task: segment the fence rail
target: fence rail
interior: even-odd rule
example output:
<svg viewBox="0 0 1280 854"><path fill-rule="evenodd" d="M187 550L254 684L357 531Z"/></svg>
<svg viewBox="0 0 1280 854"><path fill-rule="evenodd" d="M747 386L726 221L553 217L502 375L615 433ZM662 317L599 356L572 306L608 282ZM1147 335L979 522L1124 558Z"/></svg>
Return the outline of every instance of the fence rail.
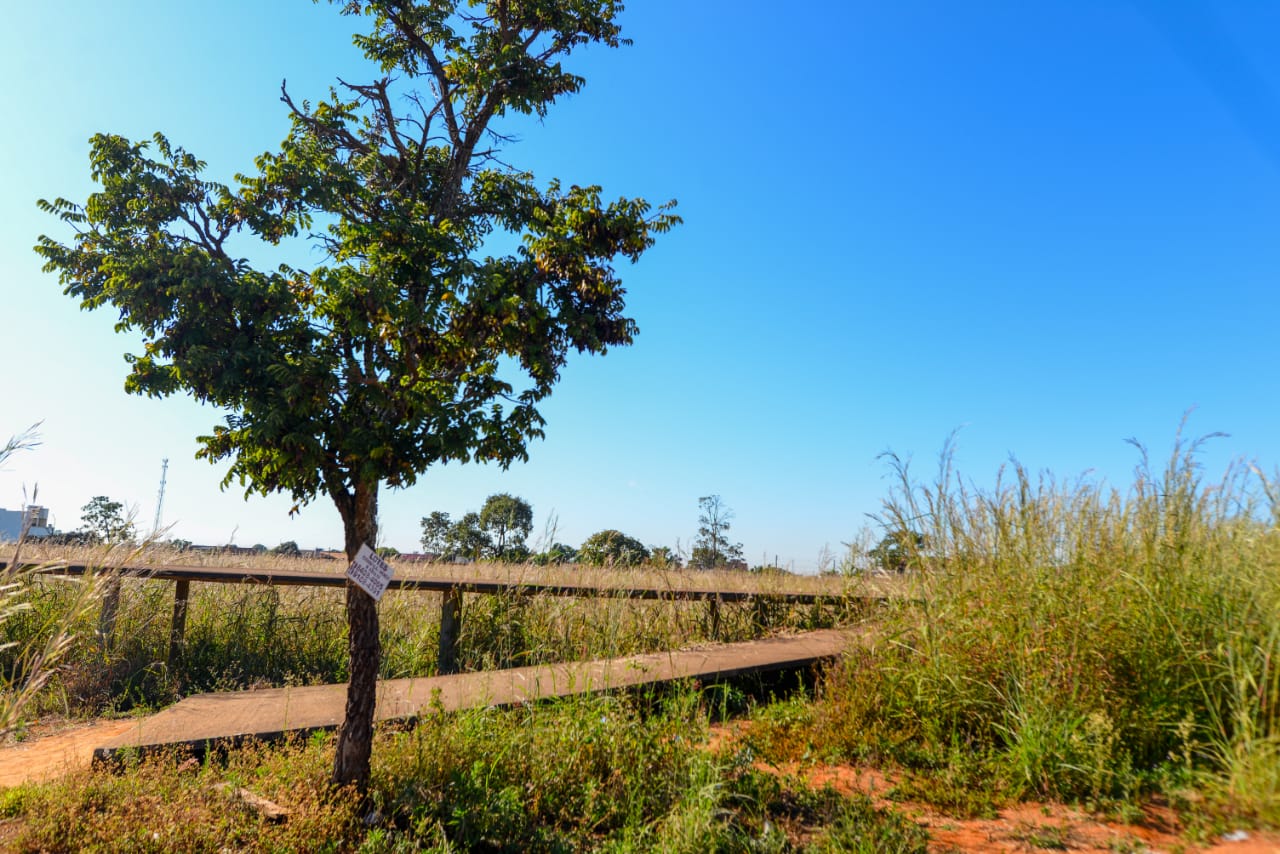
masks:
<svg viewBox="0 0 1280 854"><path fill-rule="evenodd" d="M883 594L848 594L761 588L728 590L709 587L688 587L577 582L479 579L409 575L392 577L387 589L414 592L437 592L442 594L441 624L437 668L442 675L457 672L458 651L462 614L462 593L498 595L538 595L583 598L611 597L645 600L708 602L713 638L718 636L721 603L764 602L798 605L814 605L852 600L870 603L890 598ZM323 572L233 567L197 567L176 565L103 567L80 564L13 563L0 561L0 575L25 570L51 575L78 576L106 573L112 577L175 582L175 594L170 636L169 662L176 663L181 655L191 582L283 586L344 588L348 583L344 574ZM110 637L113 628L104 603L104 635Z"/></svg>
<svg viewBox="0 0 1280 854"><path fill-rule="evenodd" d="M484 579L470 579L442 576L393 576L387 588L391 590L447 592L455 589L465 593L543 595L574 597L612 596L649 600L716 600L727 603L751 601L762 598L790 604L814 604L847 598L838 593L759 588L729 590L711 587L642 585L622 585L606 583ZM16 564L0 561L0 572L23 569L45 573L74 576L109 571L124 578L235 584L263 584L279 586L344 587L347 582L345 575L338 573L235 567L197 567L178 565L105 567L80 564ZM881 599L877 594L854 598Z"/></svg>

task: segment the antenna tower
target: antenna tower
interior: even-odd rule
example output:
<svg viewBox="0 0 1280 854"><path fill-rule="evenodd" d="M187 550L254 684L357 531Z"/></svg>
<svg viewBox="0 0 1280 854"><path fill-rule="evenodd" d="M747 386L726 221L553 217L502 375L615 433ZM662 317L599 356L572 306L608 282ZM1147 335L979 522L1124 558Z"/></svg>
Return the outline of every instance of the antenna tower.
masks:
<svg viewBox="0 0 1280 854"><path fill-rule="evenodd" d="M155 517L153 525L153 536L158 535L162 520L162 511L165 492L167 474L168 458L162 459L162 474L159 487Z"/></svg>

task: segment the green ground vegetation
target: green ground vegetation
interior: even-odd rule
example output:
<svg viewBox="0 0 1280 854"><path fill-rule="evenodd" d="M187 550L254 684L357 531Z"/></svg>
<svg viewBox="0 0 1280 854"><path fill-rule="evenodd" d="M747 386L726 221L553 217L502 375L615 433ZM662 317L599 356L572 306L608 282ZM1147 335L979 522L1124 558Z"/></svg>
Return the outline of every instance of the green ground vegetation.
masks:
<svg viewBox="0 0 1280 854"><path fill-rule="evenodd" d="M327 786L326 773L331 747L325 737L233 752L225 761L196 761L167 756L132 764L121 773L85 771L51 784L0 791L0 820L21 820L10 841L15 850L154 851L575 851L579 850L699 852L714 851L924 851L925 833L893 810L760 771L705 748L709 714L704 695L689 685L651 696L578 698L527 709L428 714L413 730L380 733L367 800ZM287 821L274 823L238 802L233 793L244 788L289 810Z"/></svg>
<svg viewBox="0 0 1280 854"><path fill-rule="evenodd" d="M753 737L761 754L775 759L813 756L890 765L906 772L897 794L968 815L990 813L1003 802L1047 797L1120 812L1149 796L1212 813L1222 820L1280 824L1280 535L1274 484L1251 466L1236 466L1219 482L1207 482L1197 460L1201 443L1179 441L1166 465L1154 468L1144 452L1127 493L1086 480L1063 484L1012 465L992 491L974 491L953 475L949 451L933 483L916 483L901 461L891 460L900 485L884 509L886 528L904 530L927 522L904 556L915 567L915 599L887 607L874 640L830 673L815 701L766 708Z"/></svg>

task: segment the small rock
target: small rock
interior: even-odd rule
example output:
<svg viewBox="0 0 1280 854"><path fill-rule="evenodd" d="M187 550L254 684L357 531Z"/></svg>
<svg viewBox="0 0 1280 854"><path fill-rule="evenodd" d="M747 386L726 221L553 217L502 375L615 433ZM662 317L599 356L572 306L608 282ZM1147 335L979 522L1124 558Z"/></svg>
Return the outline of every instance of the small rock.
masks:
<svg viewBox="0 0 1280 854"><path fill-rule="evenodd" d="M289 810L274 803L244 788L238 788L227 782L223 782L214 785L214 789L228 793L246 807L258 813L262 818L271 823L282 823L289 817Z"/></svg>
<svg viewBox="0 0 1280 854"><path fill-rule="evenodd" d="M1249 840L1249 834L1243 830L1235 830L1225 834L1220 838L1225 842L1241 842Z"/></svg>

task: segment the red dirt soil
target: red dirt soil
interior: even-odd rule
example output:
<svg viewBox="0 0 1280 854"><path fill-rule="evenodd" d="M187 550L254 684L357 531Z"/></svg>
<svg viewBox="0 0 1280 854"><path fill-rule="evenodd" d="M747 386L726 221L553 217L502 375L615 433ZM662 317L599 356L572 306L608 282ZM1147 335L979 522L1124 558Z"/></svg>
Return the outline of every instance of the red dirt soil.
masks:
<svg viewBox="0 0 1280 854"><path fill-rule="evenodd" d="M41 782L54 779L69 771L89 766L94 748L128 731L137 722L132 720L105 720L85 723L60 721L38 723L23 732L21 741L10 738L0 746L0 787L14 786L26 782Z"/></svg>
<svg viewBox="0 0 1280 854"><path fill-rule="evenodd" d="M1086 854L1113 854L1118 851L1149 852L1199 852L1203 854L1280 854L1280 832L1237 831L1230 840L1220 839L1204 845L1190 842L1172 809L1147 806L1140 821L1129 823L1106 820L1067 805L1025 802L999 811L995 819L960 819L942 814L924 804L891 800L885 797L895 782L880 770L843 765L786 763L778 766L756 761L754 767L765 772L804 780L815 789L829 785L844 795L859 793L869 796L878 807L894 808L929 831L931 852L1024 852L1042 850L1064 850ZM734 744L750 724L737 721L712 727L708 749L721 750Z"/></svg>

